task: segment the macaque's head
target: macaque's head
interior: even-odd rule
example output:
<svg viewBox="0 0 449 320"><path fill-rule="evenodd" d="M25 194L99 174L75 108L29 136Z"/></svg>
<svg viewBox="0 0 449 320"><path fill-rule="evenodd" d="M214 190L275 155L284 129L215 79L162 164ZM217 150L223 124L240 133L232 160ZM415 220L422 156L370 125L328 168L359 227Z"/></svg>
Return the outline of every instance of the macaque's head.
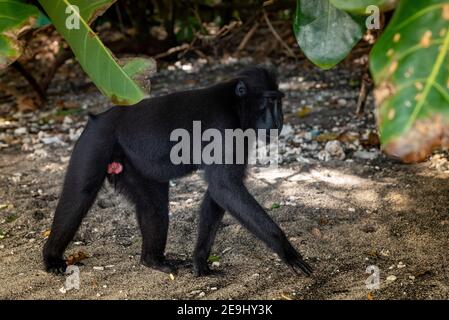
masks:
<svg viewBox="0 0 449 320"><path fill-rule="evenodd" d="M245 70L238 76L235 89L235 94L241 102L240 104L241 108L240 113L242 126L246 128L263 129L278 129L279 133L281 132L283 125L282 100L284 94L278 88L276 77L273 73L262 67L254 67Z"/></svg>

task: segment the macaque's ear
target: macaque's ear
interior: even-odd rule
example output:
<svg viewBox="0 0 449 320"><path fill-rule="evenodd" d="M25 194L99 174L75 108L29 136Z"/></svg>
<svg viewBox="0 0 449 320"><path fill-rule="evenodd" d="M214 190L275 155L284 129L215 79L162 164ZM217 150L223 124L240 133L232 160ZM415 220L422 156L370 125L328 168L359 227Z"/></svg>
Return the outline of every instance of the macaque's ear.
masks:
<svg viewBox="0 0 449 320"><path fill-rule="evenodd" d="M242 80L239 80L236 86L235 91L236 96L241 97L245 97L247 94L247 88L245 84Z"/></svg>

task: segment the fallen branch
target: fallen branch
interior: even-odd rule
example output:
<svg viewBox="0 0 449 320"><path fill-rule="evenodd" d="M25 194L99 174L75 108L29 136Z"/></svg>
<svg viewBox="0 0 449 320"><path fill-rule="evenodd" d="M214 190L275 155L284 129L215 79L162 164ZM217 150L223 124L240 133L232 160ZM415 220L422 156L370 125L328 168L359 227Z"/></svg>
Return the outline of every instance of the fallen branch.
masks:
<svg viewBox="0 0 449 320"><path fill-rule="evenodd" d="M157 54L159 55L154 56L155 59L160 59L174 54L182 51L186 51L190 49L191 48L190 44L186 43L172 48L163 53Z"/></svg>
<svg viewBox="0 0 449 320"><path fill-rule="evenodd" d="M12 67L20 73L28 82L37 94L39 98L41 103L43 103L46 99L46 95L44 90L43 89L36 80L33 75L28 72L17 60L12 63Z"/></svg>
<svg viewBox="0 0 449 320"><path fill-rule="evenodd" d="M256 22L253 26L248 32L242 40L236 51L236 53L237 53L243 50L246 46L249 41L252 37L259 26L260 25L259 22Z"/></svg>
<svg viewBox="0 0 449 320"><path fill-rule="evenodd" d="M361 116L364 114L364 110L366 103L367 97L372 87L373 82L369 74L369 72L367 72L363 74L361 86L357 103L356 112L357 116Z"/></svg>
<svg viewBox="0 0 449 320"><path fill-rule="evenodd" d="M286 50L288 54L290 57L294 57L296 56L293 51L282 39L276 31L272 25L269 19L265 10L263 10L263 15L266 23L271 31L275 37L281 44Z"/></svg>

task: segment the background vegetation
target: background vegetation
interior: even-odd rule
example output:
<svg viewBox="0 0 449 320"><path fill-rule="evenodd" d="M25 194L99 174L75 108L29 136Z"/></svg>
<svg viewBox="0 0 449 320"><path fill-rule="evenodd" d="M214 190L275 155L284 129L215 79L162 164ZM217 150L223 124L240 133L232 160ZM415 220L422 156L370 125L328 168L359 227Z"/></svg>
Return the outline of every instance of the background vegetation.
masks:
<svg viewBox="0 0 449 320"><path fill-rule="evenodd" d="M41 105L45 99L46 91L53 76L61 64L73 54L98 88L116 104L133 104L144 98L149 91L149 78L156 68L155 59L175 59L188 54L203 57L222 55L233 48L237 54L243 51L262 23L267 25L272 34L265 41L278 43L281 50L263 48L262 54L282 53L288 58L297 59L300 55L292 49L290 26L292 22L295 37L304 55L320 68L331 68L344 59L364 36L368 36L369 51L374 43L370 57L370 73L376 84L377 117L381 140L386 152L407 162L423 161L435 147L449 147L449 53L449 4L443 0L414 1L410 0L367 0L347 1L343 0L251 1L199 0L195 1L63 0L41 0L37 1L3 0L0 5L0 68L14 67L24 75L37 93ZM56 28L62 38L52 42L53 64L40 80L25 69L22 62L30 62L38 57L31 44L39 34L45 33L50 36ZM79 17L81 22L78 29L67 29L66 23L68 15ZM360 105L362 105L370 78L368 71L362 82ZM118 54L146 55L148 57L117 59L111 52ZM367 28L369 20L378 22L377 28ZM66 11L71 5L76 5L81 12ZM19 59L25 50L27 57Z"/></svg>

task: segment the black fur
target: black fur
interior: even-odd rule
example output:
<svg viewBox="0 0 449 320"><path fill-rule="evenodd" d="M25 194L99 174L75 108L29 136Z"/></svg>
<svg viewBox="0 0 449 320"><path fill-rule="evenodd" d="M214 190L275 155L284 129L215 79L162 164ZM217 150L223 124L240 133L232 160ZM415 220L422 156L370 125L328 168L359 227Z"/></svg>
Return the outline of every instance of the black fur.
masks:
<svg viewBox="0 0 449 320"><path fill-rule="evenodd" d="M131 107L114 107L99 115L90 117L87 126L74 148L67 171L61 196L57 206L49 238L44 247L43 254L46 271L65 271L63 254L93 202L107 175L108 164L115 161L123 164L123 171L119 175L108 176L128 197L135 205L143 240L141 261L145 265L166 272L175 272L174 268L164 257L168 225L168 180L185 175L197 169L204 169L208 188L201 207L197 242L194 253L194 267L196 275L201 276L210 273L207 261L219 224L226 210L270 248L296 272L301 271L309 276L312 270L288 241L284 233L250 194L243 182L247 165L193 164L173 164L170 160L170 151L175 142L169 140L171 131L180 127L191 131L193 120L201 120L202 130L209 128L223 129L272 128L282 129L282 111L276 78L264 68L256 67L242 72L235 79L203 89L176 93L145 100ZM263 96L268 93L269 99Z"/></svg>

